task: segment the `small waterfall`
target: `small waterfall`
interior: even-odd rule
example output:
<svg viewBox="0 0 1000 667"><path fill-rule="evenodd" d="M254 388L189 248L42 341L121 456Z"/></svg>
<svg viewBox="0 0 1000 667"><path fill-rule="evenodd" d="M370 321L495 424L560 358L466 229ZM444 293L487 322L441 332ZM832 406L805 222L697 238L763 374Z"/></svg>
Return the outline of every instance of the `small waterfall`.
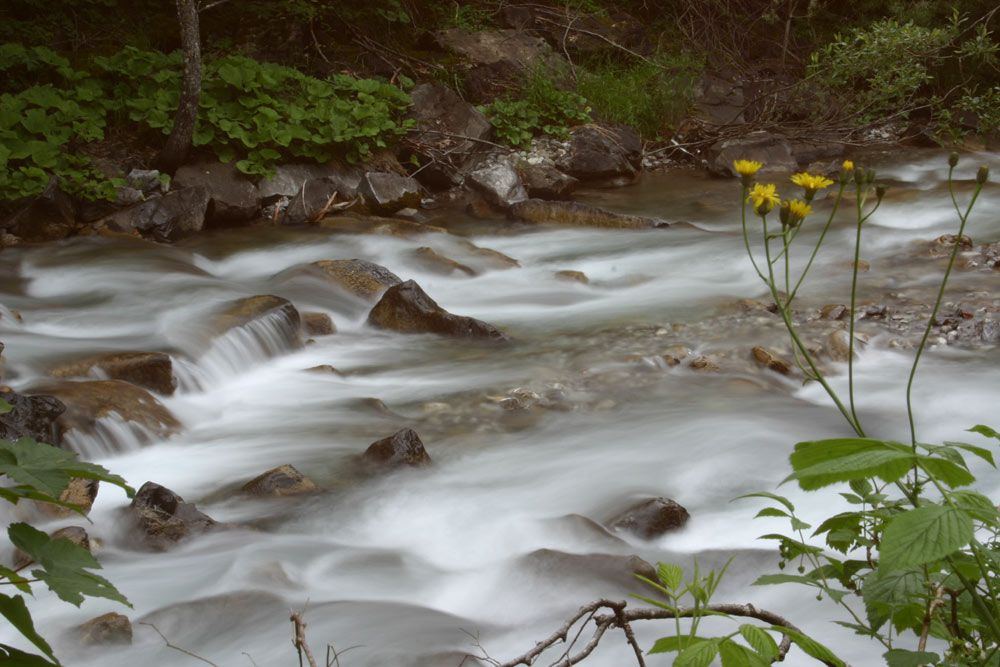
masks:
<svg viewBox="0 0 1000 667"><path fill-rule="evenodd" d="M103 458L139 449L144 446L162 439L160 434L140 424L123 420L116 412L95 420L92 433L84 433L76 429L69 430L63 435L64 446L80 454L80 459L89 460Z"/></svg>

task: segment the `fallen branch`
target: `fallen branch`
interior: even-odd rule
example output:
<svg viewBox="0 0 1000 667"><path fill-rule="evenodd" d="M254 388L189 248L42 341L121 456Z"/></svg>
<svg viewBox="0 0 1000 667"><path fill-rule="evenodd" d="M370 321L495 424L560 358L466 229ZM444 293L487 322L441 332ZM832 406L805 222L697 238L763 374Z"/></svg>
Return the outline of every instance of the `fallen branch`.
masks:
<svg viewBox="0 0 1000 667"><path fill-rule="evenodd" d="M181 652L194 658L202 661L214 667L219 667L219 666L203 657L196 654L186 649L173 645L153 623L147 622L140 622L140 624L150 626L164 641L167 647Z"/></svg>

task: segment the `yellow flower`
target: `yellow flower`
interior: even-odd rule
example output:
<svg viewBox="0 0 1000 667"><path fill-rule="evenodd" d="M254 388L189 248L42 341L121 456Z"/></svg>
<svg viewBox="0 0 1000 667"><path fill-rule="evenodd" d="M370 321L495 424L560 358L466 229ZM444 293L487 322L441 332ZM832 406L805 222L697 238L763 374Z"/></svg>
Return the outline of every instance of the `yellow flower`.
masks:
<svg viewBox="0 0 1000 667"><path fill-rule="evenodd" d="M756 173L764 164L760 162L740 159L733 162L735 169L740 176L743 187L748 188L753 181L753 177Z"/></svg>
<svg viewBox="0 0 1000 667"><path fill-rule="evenodd" d="M791 221L791 225L794 226L812 212L809 204L795 199L788 202L789 210Z"/></svg>
<svg viewBox="0 0 1000 667"><path fill-rule="evenodd" d="M817 190L833 185L833 181L822 176L813 175L803 172L803 173L793 175L790 181L804 188L805 192L805 197L807 202L811 201Z"/></svg>
<svg viewBox="0 0 1000 667"><path fill-rule="evenodd" d="M851 171L854 169L854 165L853 161L849 160L845 160L842 164L842 169L845 171Z"/></svg>
<svg viewBox="0 0 1000 667"><path fill-rule="evenodd" d="M776 192L776 186L773 184L764 185L756 183L748 196L747 202L752 201L755 213L762 216L767 214L776 205L780 204L780 199Z"/></svg>

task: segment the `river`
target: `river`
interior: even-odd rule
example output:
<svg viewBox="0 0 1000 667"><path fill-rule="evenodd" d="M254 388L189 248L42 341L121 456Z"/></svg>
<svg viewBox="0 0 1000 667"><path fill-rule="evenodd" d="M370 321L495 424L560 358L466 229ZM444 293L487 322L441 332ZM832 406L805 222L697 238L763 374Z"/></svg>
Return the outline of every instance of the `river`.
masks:
<svg viewBox="0 0 1000 667"><path fill-rule="evenodd" d="M529 649L581 605L599 596L622 599L643 589L629 578L623 561L583 555L639 556L648 561L717 567L736 554L716 601L748 602L784 615L857 666L877 663L878 646L831 622L841 618L833 605L793 587L750 587L758 574L777 571L777 553L757 536L787 528L777 519L750 520L763 503L736 497L757 491L778 491L794 499L803 518L814 522L839 509L835 492L805 493L779 482L788 474L787 456L796 441L848 434L847 426L819 388L739 364L711 373L663 363L661 354L746 356L764 335L733 304L765 296L738 234L738 184L687 171L667 171L623 189L584 191L578 199L617 211L691 222L667 229L610 231L475 222L459 212L431 212L466 239L517 259L520 267L466 274L438 275L413 262L411 249L427 244L446 256L464 253L459 237L436 234L414 238L337 234L321 228L233 230L202 235L174 246L90 237L0 253L0 338L6 345L7 383L20 392L41 378L50 358L114 350L169 351L180 383L176 395L159 398L184 427L164 441L108 422L97 436L70 436L75 447L138 487L149 479L172 489L215 519L242 527L203 535L162 554L137 551L120 536L125 493L103 487L87 525L106 576L128 597L134 608L89 598L79 610L39 589L29 608L66 664L115 666L198 664L170 647L148 626L136 625L132 647L80 649L69 638L72 627L111 610L154 623L170 641L220 665L295 665L288 609L304 609L313 653L358 646L341 657L341 665L459 665L465 652L506 660ZM908 293L929 303L939 265L909 255L913 244L956 231L957 221L943 190L944 153L916 151L877 159L891 194L866 227L862 294ZM516 341L502 348L373 330L364 323L370 305L317 282L287 280L287 269L298 264L340 258L367 258L419 283L443 308L503 327ZM935 348L925 357L915 394L920 440L990 443L963 430L982 422L999 428L1000 366L995 345ZM198 331L207 314L227 301L257 294L287 296L300 310L328 313L339 331L302 346L287 346L279 336L237 330L207 343ZM906 438L904 383L912 351L892 348L876 336L857 364L860 416L875 437ZM801 297L803 307L848 302L853 226L841 215ZM649 542L595 526L636 500L654 495L674 498L692 515L685 528ZM407 425L419 432L434 465L368 477L358 476L353 461L368 445ZM302 500L251 500L234 493L249 478L288 462L328 491ZM978 243L1000 240L1000 191L989 185L966 231ZM1000 305L995 270L957 273L953 294L984 293ZM610 633L587 665L630 665L628 646ZM1000 154L967 157L958 171L963 195L983 159L1000 174ZM520 388L538 394L547 406L508 411L498 401ZM670 627L648 623L636 629L645 648ZM1000 479L993 471L978 482L983 492L1000 499ZM589 283L555 279L559 270L583 271ZM785 664L809 664L795 648ZM4 627L0 641L23 645ZM341 373L305 371L327 363Z"/></svg>

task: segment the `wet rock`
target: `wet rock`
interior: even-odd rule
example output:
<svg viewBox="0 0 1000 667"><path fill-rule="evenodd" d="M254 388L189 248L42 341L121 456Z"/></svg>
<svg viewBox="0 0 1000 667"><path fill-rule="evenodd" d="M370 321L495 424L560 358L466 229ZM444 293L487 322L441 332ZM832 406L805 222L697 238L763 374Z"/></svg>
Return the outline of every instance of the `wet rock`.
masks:
<svg viewBox="0 0 1000 667"><path fill-rule="evenodd" d="M355 195L343 191L343 185L339 179L324 177L311 179L303 182L299 190L280 215L280 225L297 225L316 222L328 214L343 209L337 204L343 204L354 199Z"/></svg>
<svg viewBox="0 0 1000 667"><path fill-rule="evenodd" d="M311 336L328 335L334 334L337 330L330 316L326 313L312 312L306 312L301 314L303 328L307 335Z"/></svg>
<svg viewBox="0 0 1000 667"><path fill-rule="evenodd" d="M710 123L717 125L741 124L745 122L744 115L745 99L741 83L732 74L725 72L709 72L704 75L695 86L693 93L693 102L694 112L697 117Z"/></svg>
<svg viewBox="0 0 1000 667"><path fill-rule="evenodd" d="M248 326L256 322L272 320L278 324L278 328L285 334L286 344L290 347L301 347L300 337L301 317L296 308L286 299L271 295L257 295L232 301L223 309L212 317L208 324L208 329L215 335L221 335L235 328Z"/></svg>
<svg viewBox="0 0 1000 667"><path fill-rule="evenodd" d="M79 478L71 478L67 486L59 496L60 501L76 505L86 516L90 512L98 494L99 484L98 480ZM42 513L51 518L69 518L77 515L74 510L50 503L39 502L35 505Z"/></svg>
<svg viewBox="0 0 1000 667"><path fill-rule="evenodd" d="M849 314L849 310L844 304L829 304L821 307L820 314L822 319L831 320L841 320Z"/></svg>
<svg viewBox="0 0 1000 667"><path fill-rule="evenodd" d="M122 380L164 395L172 395L177 383L172 372L172 361L169 355L161 353L137 352L124 352L90 356L78 360L62 363L48 371L49 376L61 378L85 377L95 371L107 378Z"/></svg>
<svg viewBox="0 0 1000 667"><path fill-rule="evenodd" d="M740 137L721 140L709 147L706 154L709 170L713 174L726 177L737 177L733 164L734 160L739 159L756 160L764 163L764 167L758 174L763 175L773 172L791 172L798 169L798 163L792 154L791 146L785 136L759 130Z"/></svg>
<svg viewBox="0 0 1000 667"><path fill-rule="evenodd" d="M601 124L588 124L573 130L569 151L557 164L560 170L582 181L603 181L607 183L620 184L631 182L640 170L642 145L639 136L632 130L624 126L616 126Z"/></svg>
<svg viewBox="0 0 1000 667"><path fill-rule="evenodd" d="M537 199L529 199L512 205L509 212L510 217L527 222L561 224L576 226L622 229L668 228L669 224L661 220L615 213L597 207L575 202L548 201Z"/></svg>
<svg viewBox="0 0 1000 667"><path fill-rule="evenodd" d="M408 427L398 431L391 436L372 443L365 452L362 458L366 464L382 468L391 468L405 465L418 467L431 464L431 460L425 449L423 444L416 432Z"/></svg>
<svg viewBox="0 0 1000 667"><path fill-rule="evenodd" d="M551 164L543 163L539 164L528 164L517 168L529 198L549 200L564 200L569 199L572 193L580 183L579 179L573 177L560 171Z"/></svg>
<svg viewBox="0 0 1000 667"><path fill-rule="evenodd" d="M61 444L62 430L57 421L58 417L65 412L66 407L57 397L46 395L25 395L0 390L0 398L12 406L13 410L0 416L0 438L11 440L27 437L56 446Z"/></svg>
<svg viewBox="0 0 1000 667"><path fill-rule="evenodd" d="M116 645L130 645L132 641L132 626L127 616L113 612L92 619L84 623L77 628L77 635L80 642L87 646Z"/></svg>
<svg viewBox="0 0 1000 667"><path fill-rule="evenodd" d="M77 207L73 199L61 189L61 180L57 177L52 177L42 193L25 201L21 208L5 221L0 222L0 228L5 230L25 241L48 241L67 237L75 232L77 213Z"/></svg>
<svg viewBox="0 0 1000 667"><path fill-rule="evenodd" d="M304 369L310 372L325 373L329 373L338 375L343 376L344 374L332 365L326 364L323 364Z"/></svg>
<svg viewBox="0 0 1000 667"><path fill-rule="evenodd" d="M313 481L306 477L291 465L283 465L264 473L245 484L240 490L249 495L263 497L278 497L318 493L320 490Z"/></svg>
<svg viewBox="0 0 1000 667"><path fill-rule="evenodd" d="M360 169L332 162L323 164L308 163L278 165L272 177L262 179L259 184L260 195L264 201L272 201L280 197L291 198L301 193L305 184L313 180L323 180L344 199L350 199L355 196L362 174Z"/></svg>
<svg viewBox="0 0 1000 667"><path fill-rule="evenodd" d="M829 334L827 338L827 349L832 359L839 362L846 362L850 357L850 336L848 332L844 330L837 330ZM855 358L857 354L855 351Z"/></svg>
<svg viewBox="0 0 1000 667"><path fill-rule="evenodd" d="M504 61L469 65L463 73L462 80L463 92L469 102L479 105L488 105L497 99L515 93L523 86L524 76L524 69L516 64Z"/></svg>
<svg viewBox="0 0 1000 667"><path fill-rule="evenodd" d="M135 529L135 539L138 546L155 551L164 551L174 546L177 542L201 533L219 525L215 520L201 512L192 504L184 502L180 496L165 487L152 482L146 482L138 491L129 508L129 513Z"/></svg>
<svg viewBox="0 0 1000 667"><path fill-rule="evenodd" d="M517 173L508 162L505 161L470 172L466 179L469 185L476 189L492 205L503 210L507 210L516 203L528 199L528 194L521 182Z"/></svg>
<svg viewBox="0 0 1000 667"><path fill-rule="evenodd" d="M49 533L50 539L54 540L62 538L68 540L72 543L88 551L92 550L89 536L87 532L84 528L77 526L68 526ZM19 549L15 549L13 556L13 564L15 570L20 569L34 562L32 558L27 554Z"/></svg>
<svg viewBox="0 0 1000 667"><path fill-rule="evenodd" d="M344 260L320 260L309 265L307 270L311 273L319 275L349 292L368 301L372 301L388 288L401 283L400 277L382 266L362 259L348 259Z"/></svg>
<svg viewBox="0 0 1000 667"><path fill-rule="evenodd" d="M656 581L656 570L650 563L635 555L628 556L599 553L573 554L551 549L542 548L534 551L519 559L519 564L547 579L557 577L561 580L567 578L585 580L589 585L596 581L614 585L616 589L625 588L632 590L641 589L634 575L638 574Z"/></svg>
<svg viewBox="0 0 1000 667"><path fill-rule="evenodd" d="M166 408L146 390L121 380L105 380L101 381L62 382L43 385L43 391L56 397L67 407L57 421L64 430L76 429L84 433L93 433L98 419L115 417L125 422L140 426L159 438L167 437L179 428L180 424Z"/></svg>
<svg viewBox="0 0 1000 667"><path fill-rule="evenodd" d="M755 346L752 350L752 356L755 362L767 369L783 375L788 375L791 371L790 365L771 351L762 346Z"/></svg>
<svg viewBox="0 0 1000 667"><path fill-rule="evenodd" d="M420 247L411 252L424 269L436 273L443 275L449 275L457 271L464 273L469 276L474 276L478 273L470 267L442 255L438 253L430 247Z"/></svg>
<svg viewBox="0 0 1000 667"><path fill-rule="evenodd" d="M509 336L492 325L477 319L452 314L442 308L422 290L415 281L409 280L388 289L369 314L368 324L377 328L394 330L406 333L433 333L453 337L497 341L509 341Z"/></svg>
<svg viewBox="0 0 1000 667"><path fill-rule="evenodd" d="M171 182L171 188L175 190L201 186L207 188L209 193L209 202L205 217L206 226L227 226L241 224L260 217L261 197L257 187L250 179L239 171L234 163L222 163L217 161L181 166L176 172Z"/></svg>
<svg viewBox="0 0 1000 667"><path fill-rule="evenodd" d="M488 30L472 32L459 28L435 31L433 37L439 47L460 57L464 61L474 64L508 63L523 71L536 67L557 66L565 64L564 60L553 52L547 43L542 39L517 30Z"/></svg>
<svg viewBox="0 0 1000 667"><path fill-rule="evenodd" d="M688 367L700 371L717 372L721 370L718 364L710 358L706 356L700 356L688 362Z"/></svg>
<svg viewBox="0 0 1000 667"><path fill-rule="evenodd" d="M136 234L160 242L173 242L196 233L203 229L211 195L207 187L197 186L169 192L165 195L153 198L126 209L114 213L95 223L95 229L124 234Z"/></svg>
<svg viewBox="0 0 1000 667"><path fill-rule="evenodd" d="M572 270L561 270L554 274L556 278L565 281L575 281L584 284L588 284L589 280L583 272Z"/></svg>
<svg viewBox="0 0 1000 667"><path fill-rule="evenodd" d="M607 522L608 527L615 531L623 531L632 533L643 539L653 539L662 535L667 532L683 527L689 519L689 512L674 500L660 497L643 500L633 505Z"/></svg>
<svg viewBox="0 0 1000 667"><path fill-rule="evenodd" d="M466 240L460 240L460 246L476 259L485 263L489 269L506 269L520 267L520 263L515 259L493 249L480 247Z"/></svg>
<svg viewBox="0 0 1000 667"><path fill-rule="evenodd" d="M419 208L421 203L421 186L414 178L393 173L377 172L367 172L362 178L357 191L362 197L367 206L374 212L381 215L390 214L400 209L407 208Z"/></svg>

